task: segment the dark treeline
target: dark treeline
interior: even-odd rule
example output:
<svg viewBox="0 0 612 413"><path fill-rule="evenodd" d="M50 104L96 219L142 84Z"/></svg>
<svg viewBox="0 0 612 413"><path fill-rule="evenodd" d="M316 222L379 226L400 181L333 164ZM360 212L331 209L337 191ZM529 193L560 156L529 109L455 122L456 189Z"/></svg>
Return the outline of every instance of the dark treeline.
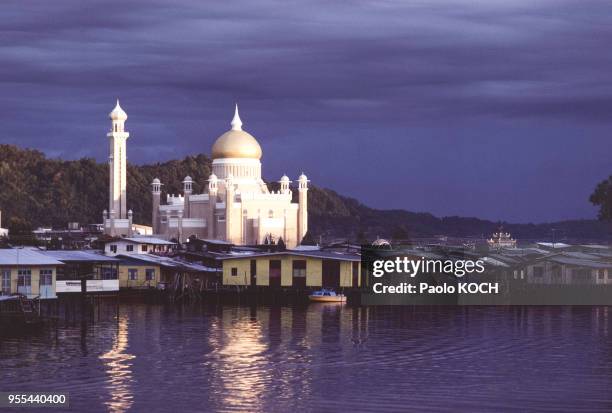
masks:
<svg viewBox="0 0 612 413"><path fill-rule="evenodd" d="M102 211L108 207L108 166L89 158L72 161L49 159L41 152L8 145L0 145L0 208L3 212L3 225L21 230L41 226L65 227L68 222L91 223L101 223ZM322 235L328 238L349 238L355 240L369 240L377 236L399 239L443 234L453 236L487 236L497 229L501 223L473 218L451 217L439 218L427 213L415 213L402 210L379 210L367 207L354 199L341 196L334 191L311 186L309 193L309 214L311 235L315 237ZM187 174L194 179L194 193L206 192L206 181L210 173L210 160L204 153L182 159L147 165L129 165L128 170L128 206L133 210L135 223L150 224L151 216L151 204L150 183L157 176L163 183L162 201L167 193L178 194L182 192L182 181ZM553 228L558 238L581 239L609 239L611 232L611 224L593 220L578 220L543 224L503 224L504 228L520 239L532 238L550 239ZM271 189L278 189L277 184L272 182Z"/></svg>

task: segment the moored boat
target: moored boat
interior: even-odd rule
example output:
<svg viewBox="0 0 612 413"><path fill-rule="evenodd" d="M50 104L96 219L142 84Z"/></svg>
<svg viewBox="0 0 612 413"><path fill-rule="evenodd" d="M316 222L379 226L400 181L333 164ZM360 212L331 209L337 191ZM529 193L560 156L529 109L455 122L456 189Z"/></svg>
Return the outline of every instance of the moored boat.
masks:
<svg viewBox="0 0 612 413"><path fill-rule="evenodd" d="M315 291L309 295L309 300L313 302L340 302L338 303L346 302L346 296L343 294L337 294L335 291L327 289L320 289L322 290Z"/></svg>

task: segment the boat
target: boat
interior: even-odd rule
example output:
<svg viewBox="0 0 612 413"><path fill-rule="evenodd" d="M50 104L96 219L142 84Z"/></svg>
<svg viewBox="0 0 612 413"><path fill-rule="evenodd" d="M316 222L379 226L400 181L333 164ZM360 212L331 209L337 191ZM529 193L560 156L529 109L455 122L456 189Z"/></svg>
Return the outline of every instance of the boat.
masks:
<svg viewBox="0 0 612 413"><path fill-rule="evenodd" d="M343 294L338 294L334 291L329 289L320 289L322 290L315 291L308 297L310 301L315 302L337 302L341 303L346 302L346 296Z"/></svg>

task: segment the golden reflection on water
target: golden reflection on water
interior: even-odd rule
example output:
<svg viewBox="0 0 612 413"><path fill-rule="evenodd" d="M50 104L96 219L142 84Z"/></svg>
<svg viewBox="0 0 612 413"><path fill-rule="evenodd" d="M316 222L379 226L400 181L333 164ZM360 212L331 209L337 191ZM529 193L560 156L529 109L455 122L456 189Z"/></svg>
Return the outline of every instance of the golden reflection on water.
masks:
<svg viewBox="0 0 612 413"><path fill-rule="evenodd" d="M247 409L251 411L266 411L275 399L300 400L312 397L314 390L313 381L317 380L317 370L329 362L327 354L314 354L311 348L320 348L324 334L332 337L331 347L337 346L336 341L362 342L367 335L362 326L364 314L346 309L342 306L312 305L307 308L296 309L267 307L250 308L224 308L210 325L207 336L212 352L204 355L207 379L215 390L213 400L226 409Z"/></svg>
<svg viewBox="0 0 612 413"><path fill-rule="evenodd" d="M219 320L212 324L209 339L211 346L215 349L209 361L211 365L224 405L229 406L248 406L253 412L261 409L261 398L266 390L265 382L267 374L265 353L268 348L262 332L262 327L257 320L251 320L247 314L239 314L235 311L224 311Z"/></svg>
<svg viewBox="0 0 612 413"><path fill-rule="evenodd" d="M127 411L133 405L133 395L131 389L133 374L131 369L132 365L131 361L135 356L126 352L128 344L128 320L127 316L119 316L117 332L111 350L99 357L104 363L108 377L106 381L110 396L105 403L109 412L116 412L118 413Z"/></svg>

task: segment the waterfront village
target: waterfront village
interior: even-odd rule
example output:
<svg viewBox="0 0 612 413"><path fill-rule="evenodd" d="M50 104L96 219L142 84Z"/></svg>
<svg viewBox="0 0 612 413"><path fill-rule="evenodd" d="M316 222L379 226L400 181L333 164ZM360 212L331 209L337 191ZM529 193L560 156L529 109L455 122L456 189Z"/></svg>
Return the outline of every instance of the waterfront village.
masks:
<svg viewBox="0 0 612 413"><path fill-rule="evenodd" d="M344 292L357 291L366 285L366 271L362 271L361 255L363 247L342 239L316 243L308 237L308 218L307 203L309 179L302 172L295 185L286 174L279 179L280 191L271 191L261 177L262 150L257 140L245 130L236 106L230 129L218 138L212 147L212 169L205 193L193 193L193 179L184 176L182 194L167 194L163 203L161 197L163 182L156 178L151 182L152 210L152 227L135 223L127 202L126 161L128 133L125 128L127 115L118 102L110 114L109 147L109 208L101 212L102 223L85 225L71 223L64 229L39 228L33 234L45 247L11 247L0 250L0 301L53 300L64 295L138 293L154 292L178 299L211 293L306 294L322 287ZM559 242L540 242L520 243L501 230L482 242L442 237L414 240L399 247L379 238L372 244L372 248L399 249L404 256L433 259L447 257L482 259L488 271L518 283L535 284L612 284L612 250L609 245L588 244L575 245ZM7 230L0 228L0 236L7 237ZM299 193L294 203L293 190Z"/></svg>

